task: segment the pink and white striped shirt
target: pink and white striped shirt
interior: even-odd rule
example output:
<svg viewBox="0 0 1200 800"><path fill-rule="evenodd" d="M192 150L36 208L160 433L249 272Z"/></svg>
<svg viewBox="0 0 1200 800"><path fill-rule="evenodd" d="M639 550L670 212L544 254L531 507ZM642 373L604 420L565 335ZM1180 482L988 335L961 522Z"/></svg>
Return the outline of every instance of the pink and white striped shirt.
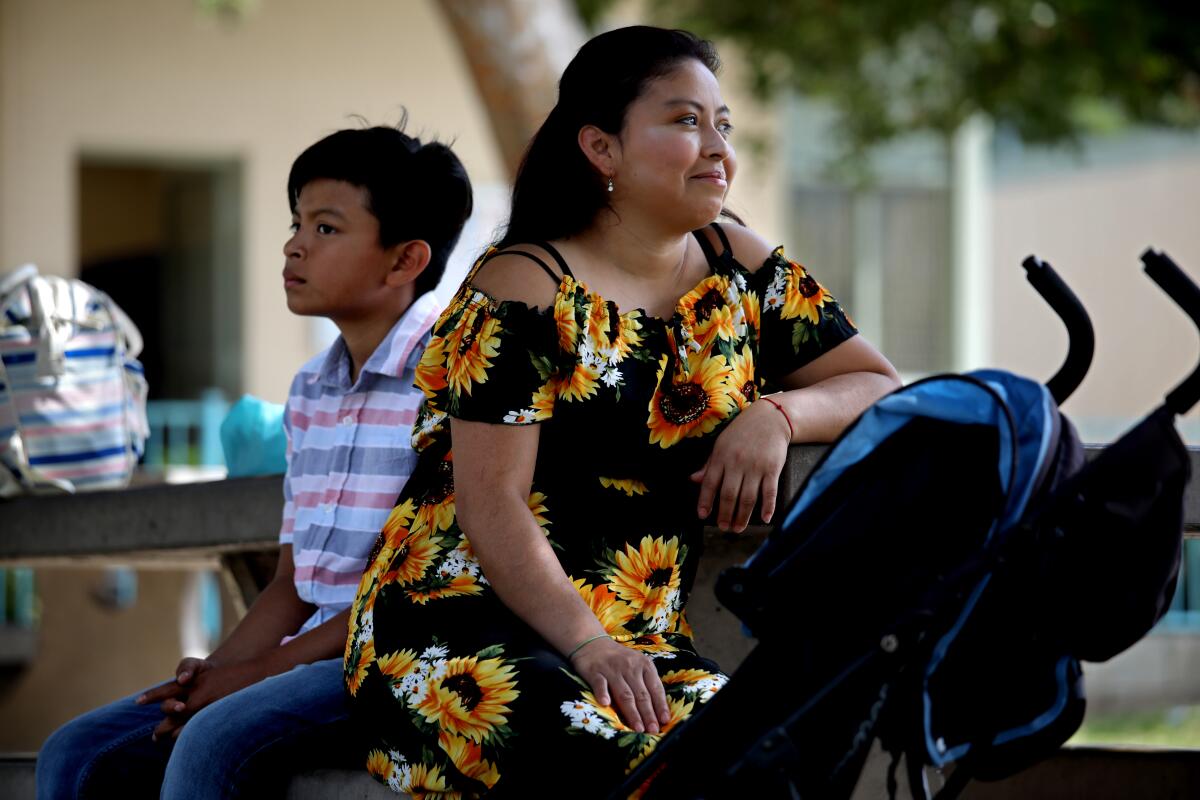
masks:
<svg viewBox="0 0 1200 800"><path fill-rule="evenodd" d="M296 636L324 622L350 606L373 545L417 459L411 448L411 429L423 393L414 387L415 371L440 310L433 293L426 293L415 301L363 366L357 380L351 385L349 356L342 338L302 367L291 384L284 420L289 442L287 471L284 482L285 505L279 543L293 547L294 581L299 598L318 607Z"/></svg>

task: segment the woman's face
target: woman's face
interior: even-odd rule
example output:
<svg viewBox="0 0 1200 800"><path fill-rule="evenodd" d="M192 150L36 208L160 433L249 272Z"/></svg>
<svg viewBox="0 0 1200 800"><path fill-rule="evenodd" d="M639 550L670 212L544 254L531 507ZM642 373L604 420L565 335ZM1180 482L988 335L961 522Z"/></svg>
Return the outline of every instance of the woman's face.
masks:
<svg viewBox="0 0 1200 800"><path fill-rule="evenodd" d="M649 83L643 93L628 108L614 163L612 203L661 220L666 227L683 231L698 229L717 218L736 169L736 159L728 138L732 130L729 110L722 98L716 77L700 62L690 58L668 74Z"/></svg>

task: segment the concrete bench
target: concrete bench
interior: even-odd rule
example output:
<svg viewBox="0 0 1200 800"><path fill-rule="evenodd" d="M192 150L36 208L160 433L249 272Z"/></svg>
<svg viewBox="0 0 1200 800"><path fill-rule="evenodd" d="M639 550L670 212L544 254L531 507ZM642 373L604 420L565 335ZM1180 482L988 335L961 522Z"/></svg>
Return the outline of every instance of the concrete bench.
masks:
<svg viewBox="0 0 1200 800"><path fill-rule="evenodd" d="M1200 797L1200 750L1178 750L1157 748L1067 747L1052 757L1007 780L994 783L971 783L962 796L968 800L1156 800ZM407 795L396 795L370 777L365 771L322 769L300 772L291 779L286 796L290 800L396 800ZM34 754L0 756L0 795L9 800L35 800ZM887 756L878 750L871 755L852 800L875 800L886 797ZM933 775L930 787L937 791L939 776ZM900 786L899 798L909 798L906 787Z"/></svg>
<svg viewBox="0 0 1200 800"><path fill-rule="evenodd" d="M173 486L160 485L81 495L18 499L0 505L0 565L74 565L136 564L141 568L204 564L219 565L227 582L248 605L273 571L282 494L279 476ZM1064 747L1063 752L1014 778L995 784L972 784L964 796L991 799L1170 797L1200 796L1200 750ZM711 589L722 568L743 561L758 546L767 530L759 528L735 538L711 529L688 612L699 649L732 672L754 644L741 634L741 624L717 603ZM288 792L289 798L395 798L361 771L316 770L295 775ZM33 755L0 757L0 798L33 798ZM825 449L817 446L793 446L780 484L781 506L790 500ZM876 753L864 773L856 798L883 797L885 758ZM1186 534L1200 536L1200 480L1189 485L1185 510ZM1193 475L1200 473L1200 451L1192 450Z"/></svg>
<svg viewBox="0 0 1200 800"><path fill-rule="evenodd" d="M286 796L288 800L395 800L408 795L397 795L373 779L363 770L318 769L299 773L291 779ZM0 796L8 800L35 800L36 793L35 778L36 754L8 754L0 757Z"/></svg>

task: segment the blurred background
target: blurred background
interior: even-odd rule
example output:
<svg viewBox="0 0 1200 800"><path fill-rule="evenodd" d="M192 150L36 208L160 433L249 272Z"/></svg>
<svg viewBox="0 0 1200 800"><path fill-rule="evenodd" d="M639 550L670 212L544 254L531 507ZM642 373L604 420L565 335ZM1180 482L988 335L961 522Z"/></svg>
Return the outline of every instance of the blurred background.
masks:
<svg viewBox="0 0 1200 800"><path fill-rule="evenodd" d="M475 186L476 207L438 294L445 300L505 218L510 180L524 144L554 102L556 77L591 32L638 22L684 27L716 40L725 63L721 86L733 114L740 167L728 206L811 270L849 309L861 329L909 378L992 365L1045 379L1065 357L1066 334L1024 280L1020 261L1032 252L1054 264L1091 311L1098 341L1092 372L1065 408L1089 443L1111 441L1193 366L1200 348L1190 326L1139 273L1138 255L1149 245L1164 250L1194 276L1200 276L1200 10L1182 2L1116 4L1103 0L898 0L837 4L809 0L621 0L0 0L0 273L30 261L44 272L78 277L108 292L142 329L154 427L145 470L174 481L223 475L215 428L229 403L245 392L282 403L293 372L337 333L327 322L292 317L285 306L280 274L290 218L284 185L291 162L307 145L341 127L395 123L407 109L410 134L452 142ZM0 750L35 750L50 731L75 714L165 677L183 653L207 652L234 620L218 582L206 571L0 570ZM1174 610L1146 643L1088 672L1091 709L1084 737L1200 744L1200 549L1192 549ZM1180 422L1188 441L1200 445L1200 424L1193 417Z"/></svg>

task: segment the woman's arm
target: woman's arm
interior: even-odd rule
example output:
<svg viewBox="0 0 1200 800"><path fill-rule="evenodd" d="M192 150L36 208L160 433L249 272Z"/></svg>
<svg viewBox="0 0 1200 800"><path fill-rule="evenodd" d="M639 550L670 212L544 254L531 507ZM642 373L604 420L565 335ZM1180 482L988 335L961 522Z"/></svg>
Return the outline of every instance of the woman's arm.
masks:
<svg viewBox="0 0 1200 800"><path fill-rule="evenodd" d="M780 383L786 390L770 397L782 406L796 431L790 443L831 442L867 408L883 396L900 387L901 379L893 366L877 349L861 336L855 336L781 379Z"/></svg>
<svg viewBox="0 0 1200 800"><path fill-rule="evenodd" d="M789 443L831 442L872 403L902 385L892 364L860 335L844 341L778 381L786 390L755 402L741 412L718 437L706 466L691 477L702 485L696 511L704 519L717 503L717 525L723 530L741 532L748 524L753 508L761 495L761 519L767 524L775 512L779 476L785 462ZM766 264L774 248L752 231L739 225L722 224L737 260L752 271ZM713 231L705 230L716 248L723 247Z"/></svg>
<svg viewBox="0 0 1200 800"><path fill-rule="evenodd" d="M902 385L894 368L872 345L856 335L779 381L787 390L757 400L739 414L718 437L706 465L691 478L702 484L696 512L705 519L717 502L717 525L721 530L743 532L761 494L760 516L765 524L771 522L776 506L779 480L790 443L831 442L872 403Z"/></svg>
<svg viewBox="0 0 1200 800"><path fill-rule="evenodd" d="M654 733L670 719L664 689L650 659L643 654L612 641L567 576L528 506L540 426L507 426L451 419L456 514L491 586L505 605L569 659L578 673L589 683L601 705L614 705L631 729ZM593 637L600 637L576 650L579 644Z"/></svg>

